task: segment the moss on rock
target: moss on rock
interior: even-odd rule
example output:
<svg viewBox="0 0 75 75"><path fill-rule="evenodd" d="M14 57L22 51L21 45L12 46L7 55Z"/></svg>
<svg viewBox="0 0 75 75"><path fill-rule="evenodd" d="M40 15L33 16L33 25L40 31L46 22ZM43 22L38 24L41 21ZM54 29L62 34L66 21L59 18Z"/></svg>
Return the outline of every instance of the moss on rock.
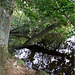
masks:
<svg viewBox="0 0 75 75"><path fill-rule="evenodd" d="M57 33L50 33L44 37L41 41L40 44L43 44L44 47L48 49L54 48L55 49L61 44L62 40L61 36Z"/></svg>

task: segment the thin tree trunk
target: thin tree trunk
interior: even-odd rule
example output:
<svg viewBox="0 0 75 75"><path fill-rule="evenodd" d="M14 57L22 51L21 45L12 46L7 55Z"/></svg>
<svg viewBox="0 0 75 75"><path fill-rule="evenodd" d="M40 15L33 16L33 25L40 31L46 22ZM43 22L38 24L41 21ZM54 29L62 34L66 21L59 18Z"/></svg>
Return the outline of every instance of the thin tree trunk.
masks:
<svg viewBox="0 0 75 75"><path fill-rule="evenodd" d="M8 48L7 50L8 46L8 42L10 29L11 17L12 13L9 9L8 11L8 7L5 6L5 7L2 5L6 5L7 1L8 0L2 0L4 1L0 2L0 75L5 75L5 66L7 59L9 55Z"/></svg>

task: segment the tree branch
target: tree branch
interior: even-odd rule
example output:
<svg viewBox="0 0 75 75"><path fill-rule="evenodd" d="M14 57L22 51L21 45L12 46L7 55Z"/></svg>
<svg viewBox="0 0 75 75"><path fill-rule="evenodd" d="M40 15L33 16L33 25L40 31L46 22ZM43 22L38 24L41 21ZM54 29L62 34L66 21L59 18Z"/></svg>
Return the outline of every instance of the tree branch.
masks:
<svg viewBox="0 0 75 75"><path fill-rule="evenodd" d="M25 38L30 39L29 37L22 35L13 34L13 36L20 37L21 37Z"/></svg>
<svg viewBox="0 0 75 75"><path fill-rule="evenodd" d="M38 42L45 36L50 32L48 31L50 31L58 26L59 26L59 22L57 23L55 23L46 28L36 35L26 42L25 45L33 45Z"/></svg>
<svg viewBox="0 0 75 75"><path fill-rule="evenodd" d="M60 22L56 22L58 23L55 23L46 28L36 35L29 40L25 43L20 46L16 47L15 49L25 48L25 47L36 44L38 42L45 36L50 32L48 31L50 31L55 28L59 26Z"/></svg>
<svg viewBox="0 0 75 75"><path fill-rule="evenodd" d="M26 25L24 25L19 27L13 29L12 31L11 29L11 32L21 28L25 26Z"/></svg>
<svg viewBox="0 0 75 75"><path fill-rule="evenodd" d="M42 52L44 54L52 55L61 56L63 57L67 55L66 54L58 52L54 50L49 50L43 47L41 47L37 45L33 45L26 47L31 50L33 52L39 52L37 53Z"/></svg>
<svg viewBox="0 0 75 75"><path fill-rule="evenodd" d="M27 31L22 31L24 32L20 31L10 31L10 34L24 34L29 32Z"/></svg>
<svg viewBox="0 0 75 75"><path fill-rule="evenodd" d="M65 11L63 11L58 8L54 6L52 6L54 9L58 10L63 13L64 16L70 21L73 26L75 26L71 19L63 12Z"/></svg>
<svg viewBox="0 0 75 75"><path fill-rule="evenodd" d="M54 30L59 34L62 39L63 39L61 33L55 28Z"/></svg>

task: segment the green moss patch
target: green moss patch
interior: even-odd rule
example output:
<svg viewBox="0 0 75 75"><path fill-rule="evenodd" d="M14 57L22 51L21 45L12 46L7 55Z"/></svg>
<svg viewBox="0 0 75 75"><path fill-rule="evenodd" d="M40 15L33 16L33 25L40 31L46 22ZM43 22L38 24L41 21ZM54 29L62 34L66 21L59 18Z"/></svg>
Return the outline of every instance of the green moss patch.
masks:
<svg viewBox="0 0 75 75"><path fill-rule="evenodd" d="M24 61L20 60L18 60L17 63L20 67L21 66L25 65Z"/></svg>

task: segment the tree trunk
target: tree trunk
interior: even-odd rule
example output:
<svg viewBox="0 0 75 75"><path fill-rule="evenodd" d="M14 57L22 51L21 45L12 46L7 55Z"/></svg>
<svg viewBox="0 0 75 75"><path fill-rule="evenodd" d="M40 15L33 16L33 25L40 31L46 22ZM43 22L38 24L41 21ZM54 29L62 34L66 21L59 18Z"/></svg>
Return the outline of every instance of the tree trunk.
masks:
<svg viewBox="0 0 75 75"><path fill-rule="evenodd" d="M8 2L10 1L6 0L2 0L4 1L0 1L0 75L5 75L5 66L7 59L9 55L8 48L7 50L8 46L8 42L10 29L11 17L12 11L11 13L10 9L7 8L10 8L8 3L8 7L7 5L6 7L7 3ZM10 5L11 5L11 4L10 3ZM4 6L4 5L5 5L6 6Z"/></svg>
<svg viewBox="0 0 75 75"><path fill-rule="evenodd" d="M49 32L50 31L53 29L57 27L62 23L58 22L56 23L55 23L46 28L36 35L30 39L25 43L20 46L16 47L15 48L15 49L19 49L27 47L35 44L40 41L43 37L47 35Z"/></svg>
<svg viewBox="0 0 75 75"><path fill-rule="evenodd" d="M45 36L50 32L48 31L50 31L55 28L59 26L59 22L57 23L55 23L51 25L43 30L38 34L33 37L24 44L27 45L33 45L38 42Z"/></svg>

